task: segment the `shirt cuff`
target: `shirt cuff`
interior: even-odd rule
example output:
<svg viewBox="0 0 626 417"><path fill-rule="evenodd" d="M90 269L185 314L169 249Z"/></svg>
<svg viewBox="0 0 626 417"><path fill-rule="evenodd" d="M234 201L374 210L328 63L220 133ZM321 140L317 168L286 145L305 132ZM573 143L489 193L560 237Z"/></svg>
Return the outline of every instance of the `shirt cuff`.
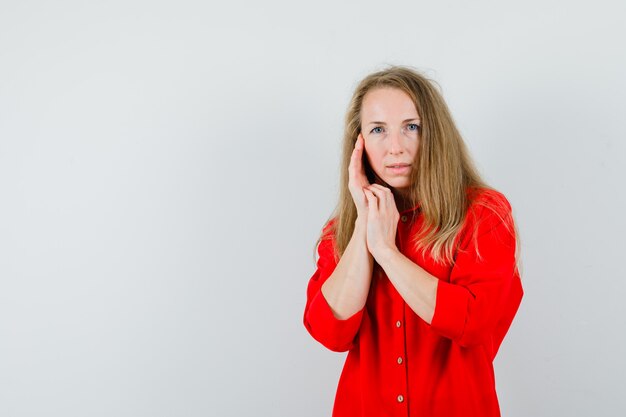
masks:
<svg viewBox="0 0 626 417"><path fill-rule="evenodd" d="M440 280L437 287L437 291L435 309L433 317L431 321L431 328L446 337L454 340L459 338L463 332L468 311L468 290L462 286L454 285L444 281Z"/></svg>
<svg viewBox="0 0 626 417"><path fill-rule="evenodd" d="M354 314L350 317L344 320L336 318L329 304L320 289L311 302L307 315L307 319L311 334L321 343L330 349L336 351L345 351L351 348L352 343L360 327L364 310L364 308Z"/></svg>

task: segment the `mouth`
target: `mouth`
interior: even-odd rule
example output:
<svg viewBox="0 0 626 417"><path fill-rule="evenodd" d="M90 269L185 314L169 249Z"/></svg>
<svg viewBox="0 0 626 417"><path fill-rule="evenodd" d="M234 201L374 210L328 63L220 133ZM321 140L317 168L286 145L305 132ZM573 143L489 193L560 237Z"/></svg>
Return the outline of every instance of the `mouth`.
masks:
<svg viewBox="0 0 626 417"><path fill-rule="evenodd" d="M397 176L408 176L411 170L411 166L410 164L402 163L398 163L396 164L388 165L387 168L388 172L392 175Z"/></svg>

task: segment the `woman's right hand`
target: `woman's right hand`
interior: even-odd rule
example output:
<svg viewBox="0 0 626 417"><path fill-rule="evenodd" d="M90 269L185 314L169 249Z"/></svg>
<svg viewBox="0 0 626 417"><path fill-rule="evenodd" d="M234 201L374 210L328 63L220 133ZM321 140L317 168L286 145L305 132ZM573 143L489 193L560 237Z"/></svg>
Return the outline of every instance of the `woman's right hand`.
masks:
<svg viewBox="0 0 626 417"><path fill-rule="evenodd" d="M364 140L361 133L359 133L352 153L348 170L349 170L349 179L348 186L357 210L358 218L367 218L367 200L363 190L366 187L370 185L370 184L366 176L363 164Z"/></svg>

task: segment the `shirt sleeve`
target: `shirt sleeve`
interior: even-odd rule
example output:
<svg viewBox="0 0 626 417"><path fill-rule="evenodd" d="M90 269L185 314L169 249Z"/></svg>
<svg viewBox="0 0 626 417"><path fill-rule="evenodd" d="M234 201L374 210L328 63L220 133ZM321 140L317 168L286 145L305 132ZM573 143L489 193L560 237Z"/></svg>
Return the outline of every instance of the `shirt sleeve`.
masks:
<svg viewBox="0 0 626 417"><path fill-rule="evenodd" d="M438 284L435 309L431 325L433 330L465 347L485 345L494 357L519 307L523 294L519 273L516 267L515 251L516 247L515 231L508 201L502 195L505 210L480 207L480 213L463 238L452 269L449 282L441 279Z"/></svg>
<svg viewBox="0 0 626 417"><path fill-rule="evenodd" d="M318 246L318 255L317 268L309 281L307 292L307 301L304 313L304 325L313 338L332 351L343 352L351 349L354 345L360 326L364 308L345 320L337 319L321 290L321 286L332 273L337 265L334 256L334 239L328 232L330 224L324 228L323 237Z"/></svg>

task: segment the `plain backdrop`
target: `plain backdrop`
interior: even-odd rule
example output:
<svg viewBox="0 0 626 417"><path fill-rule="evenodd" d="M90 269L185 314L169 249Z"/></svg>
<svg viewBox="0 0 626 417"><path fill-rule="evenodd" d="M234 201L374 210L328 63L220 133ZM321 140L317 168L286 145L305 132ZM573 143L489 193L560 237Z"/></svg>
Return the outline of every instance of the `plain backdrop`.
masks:
<svg viewBox="0 0 626 417"><path fill-rule="evenodd" d="M339 153L345 109L359 79L392 63L413 66L437 82L483 176L510 200L521 235L525 299L495 362L498 395L504 416L626 416L626 326L624 249L626 198L624 194L626 68L623 1L342 1L163 1L129 0L108 2L0 0L0 416L153 416L329 416L345 354L332 353L309 337L302 323L307 281L314 271L314 244L337 199Z"/></svg>

